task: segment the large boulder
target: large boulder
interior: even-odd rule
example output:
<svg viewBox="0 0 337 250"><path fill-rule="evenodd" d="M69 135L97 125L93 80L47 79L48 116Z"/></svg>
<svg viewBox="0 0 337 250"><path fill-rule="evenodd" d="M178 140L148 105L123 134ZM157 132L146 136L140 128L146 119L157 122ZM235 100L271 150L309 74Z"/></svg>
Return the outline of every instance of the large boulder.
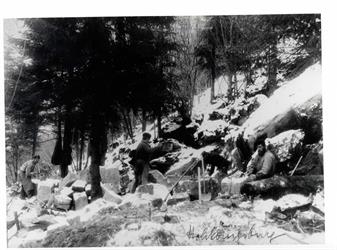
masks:
<svg viewBox="0 0 337 250"><path fill-rule="evenodd" d="M183 174L186 170L190 168L191 170L194 169L197 164L200 163L200 159L196 157L192 157L189 159L183 159L176 163L167 171L165 175L168 176L174 175L179 176Z"/></svg>
<svg viewBox="0 0 337 250"><path fill-rule="evenodd" d="M157 170L163 174L164 174L169 170L171 166L179 160L178 158L180 154L179 152L171 152L173 153L168 153L164 156L151 160L150 165L151 165L151 169L156 170Z"/></svg>
<svg viewBox="0 0 337 250"><path fill-rule="evenodd" d="M222 137L224 137L227 133L227 129L229 125L226 121L222 120L213 120L215 121L209 120L205 120L202 124L196 132L195 131L194 137L198 139L199 144L205 146L216 142L220 142Z"/></svg>
<svg viewBox="0 0 337 250"><path fill-rule="evenodd" d="M266 139L266 145L271 145L274 153L275 153L278 158L279 161L282 162L291 159L294 154L294 153L299 152L301 151L303 138L304 138L304 133L303 131L299 129L300 130L289 130L279 134L275 137Z"/></svg>
<svg viewBox="0 0 337 250"><path fill-rule="evenodd" d="M322 143L318 143L316 144L308 145L309 150L301 162L301 163L294 173L295 175L299 175L314 174L312 175L319 174L323 174L323 160L322 162L323 156L322 157L323 151L323 145Z"/></svg>
<svg viewBox="0 0 337 250"><path fill-rule="evenodd" d="M321 100L321 64L316 64L304 70L306 71L296 78L283 84L280 88L276 90L270 98L264 101L260 107L250 115L249 119L243 124L244 132L244 138L249 140L249 142L252 149L255 141L255 140L264 135L270 138L282 132L292 129L296 129L303 128L305 132L312 130L316 130L312 128L308 128L304 129L309 123L305 121L302 117L311 117L314 121L318 119L317 123L311 122L315 126L320 124L320 109L318 109L317 116L313 117L309 114L312 112L312 105L316 106L320 106Z"/></svg>

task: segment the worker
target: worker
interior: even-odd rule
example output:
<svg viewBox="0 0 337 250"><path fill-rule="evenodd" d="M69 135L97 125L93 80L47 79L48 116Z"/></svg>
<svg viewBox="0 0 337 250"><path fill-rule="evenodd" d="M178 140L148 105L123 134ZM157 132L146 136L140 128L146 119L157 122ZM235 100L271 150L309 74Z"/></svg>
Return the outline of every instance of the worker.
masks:
<svg viewBox="0 0 337 250"><path fill-rule="evenodd" d="M21 199L30 198L34 195L34 185L31 179L32 177L36 172L34 171L36 166L40 159L40 155L35 155L32 159L26 162L20 167L19 172L19 179L21 183L21 192L20 197Z"/></svg>

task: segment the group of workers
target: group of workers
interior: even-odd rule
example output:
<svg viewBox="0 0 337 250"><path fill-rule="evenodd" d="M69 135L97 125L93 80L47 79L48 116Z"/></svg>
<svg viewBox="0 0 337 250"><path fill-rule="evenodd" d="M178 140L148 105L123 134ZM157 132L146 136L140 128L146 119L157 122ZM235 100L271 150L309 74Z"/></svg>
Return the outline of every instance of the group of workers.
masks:
<svg viewBox="0 0 337 250"><path fill-rule="evenodd" d="M231 162L231 166L226 175L231 176L247 176L247 181L251 181L268 178L274 175L275 171L276 158L270 147L270 145L266 146L263 140L261 140L256 143L256 151L252 156L246 167L242 159L242 153L238 146L233 142L227 142L222 154ZM147 132L143 133L142 140L137 147L133 157L133 161L135 176L135 181L133 186L131 192L135 192L136 188L140 185L147 184L150 167L151 154L153 150L150 145L151 134ZM35 155L33 159L28 161L21 166L19 170L19 178L21 182L21 198L23 199L27 197L29 198L34 195L34 185L31 179L34 173L34 169L40 159L40 155Z"/></svg>
<svg viewBox="0 0 337 250"><path fill-rule="evenodd" d="M247 165L244 164L243 159L242 153L239 147L232 142L227 143L224 150L227 154L226 156L231 162L231 166L227 174L227 175L232 176L245 176L247 177L246 181L251 181L263 179L271 177L275 174L275 167L277 160L277 158L274 153L270 144L266 146L264 140L258 140L255 144L255 151Z"/></svg>
<svg viewBox="0 0 337 250"><path fill-rule="evenodd" d="M228 142L225 147L223 153L227 159L231 162L231 166L226 175L231 176L245 176L247 177L246 181L252 181L272 177L275 172L275 167L277 159L271 148L271 145L266 146L263 140L258 140L255 145L256 150L247 165L243 161L241 151L236 142ZM151 134L144 132L142 140L135 151L134 160L135 182L131 191L133 193L140 184L147 184L150 165L150 159L152 150L150 144Z"/></svg>

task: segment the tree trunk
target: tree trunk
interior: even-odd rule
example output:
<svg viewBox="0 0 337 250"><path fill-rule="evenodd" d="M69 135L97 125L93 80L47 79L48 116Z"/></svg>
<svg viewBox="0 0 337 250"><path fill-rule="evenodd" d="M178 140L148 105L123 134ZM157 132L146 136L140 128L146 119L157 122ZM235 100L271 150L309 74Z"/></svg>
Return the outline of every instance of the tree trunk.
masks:
<svg viewBox="0 0 337 250"><path fill-rule="evenodd" d="M37 123L34 123L33 132L33 136L32 140L33 138L32 145L32 155L33 157L36 153L37 142L38 132L39 129Z"/></svg>
<svg viewBox="0 0 337 250"><path fill-rule="evenodd" d="M107 152L107 131L104 116L100 115L95 115L93 118L92 126L90 134L90 142L89 140L90 148L91 164L89 169L91 180L92 189L91 192L91 197L92 201L98 198L102 197L102 191L100 185L101 178L99 168L99 166L104 165L106 150Z"/></svg>
<svg viewBox="0 0 337 250"><path fill-rule="evenodd" d="M255 197L259 195L265 198L277 198L287 193L300 193L306 195L316 192L319 186L324 187L323 179L324 181L323 175L307 175L305 176L276 176L269 178L261 180L249 182L244 184L241 188L241 193L246 195Z"/></svg>
<svg viewBox="0 0 337 250"><path fill-rule="evenodd" d="M64 126L63 146L62 151L62 161L60 166L61 176L63 179L68 173L68 164L69 166L72 162L72 150L71 146L72 140L72 127L70 115L70 111L67 111Z"/></svg>
<svg viewBox="0 0 337 250"><path fill-rule="evenodd" d="M162 118L161 117L161 113L160 111L157 117L157 121L158 133L158 138L161 138L162 136L161 120Z"/></svg>
<svg viewBox="0 0 337 250"><path fill-rule="evenodd" d="M84 133L83 128L80 132L80 155L79 166L79 170L82 170L82 162L83 158L84 144Z"/></svg>
<svg viewBox="0 0 337 250"><path fill-rule="evenodd" d="M142 111L142 132L145 132L146 130L146 121L147 123L146 116L146 112L143 108Z"/></svg>
<svg viewBox="0 0 337 250"><path fill-rule="evenodd" d="M249 70L245 72L245 81L243 87L243 97L246 98L247 96L247 87L252 84L252 73L250 69Z"/></svg>
<svg viewBox="0 0 337 250"><path fill-rule="evenodd" d="M230 71L228 74L228 83L227 96L228 100L232 100L233 98L233 75Z"/></svg>
<svg viewBox="0 0 337 250"><path fill-rule="evenodd" d="M211 98L210 102L212 103L213 99L214 101L215 95L215 82L216 74L215 65L216 67L215 62L215 46L213 43L212 48L212 57L211 62L212 60L211 67Z"/></svg>

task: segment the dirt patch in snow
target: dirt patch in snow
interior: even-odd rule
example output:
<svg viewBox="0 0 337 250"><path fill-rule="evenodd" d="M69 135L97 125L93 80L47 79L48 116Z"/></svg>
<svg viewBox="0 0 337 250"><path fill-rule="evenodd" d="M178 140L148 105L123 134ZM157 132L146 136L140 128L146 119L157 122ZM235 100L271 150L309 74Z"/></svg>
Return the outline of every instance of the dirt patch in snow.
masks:
<svg viewBox="0 0 337 250"><path fill-rule="evenodd" d="M41 247L100 247L105 246L108 239L121 229L122 220L106 215L97 220L86 223L82 223L75 226L73 225L62 227L48 233L47 237L43 242Z"/></svg>

